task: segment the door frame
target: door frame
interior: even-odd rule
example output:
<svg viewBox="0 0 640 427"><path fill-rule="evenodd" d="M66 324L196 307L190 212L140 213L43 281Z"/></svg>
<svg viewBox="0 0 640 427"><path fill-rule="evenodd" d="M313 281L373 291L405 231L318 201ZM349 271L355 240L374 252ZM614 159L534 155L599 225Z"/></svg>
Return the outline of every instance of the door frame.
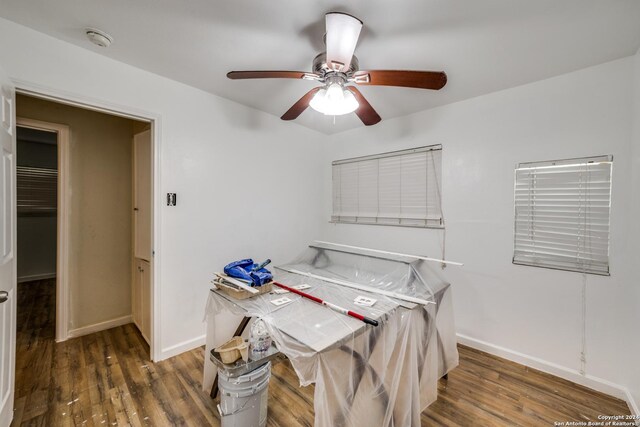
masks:
<svg viewBox="0 0 640 427"><path fill-rule="evenodd" d="M56 209L57 219L56 270L56 343L68 339L69 313L69 284L68 279L69 237L69 177L70 173L69 162L69 127L65 125L25 118L16 116L16 127L21 127L57 133L58 168L57 183L57 205Z"/></svg>
<svg viewBox="0 0 640 427"><path fill-rule="evenodd" d="M161 140L161 115L154 112L145 111L132 107L114 104L108 101L96 99L79 94L62 91L18 79L12 79L17 94L25 95L55 102L127 118L149 122L151 131L152 147L152 212L152 242L151 277L150 314L151 318L150 347L150 360L155 361L162 356L161 338L161 323L159 314L161 305L161 252L160 247L161 241L161 210L163 198L161 194L160 154Z"/></svg>
<svg viewBox="0 0 640 427"><path fill-rule="evenodd" d="M12 83L6 85L8 77L0 67L0 128L2 133L6 131L10 140L9 144L10 152L5 155L4 144L0 144L0 161L4 165L0 172L6 176L6 170L7 164L11 172L9 180L2 183L2 211L3 219L0 225L3 229L2 236L3 240L0 244L4 246L0 254L2 264L1 269L10 271L2 273L9 278L9 287L2 286L2 290L8 291L8 299L2 303L3 319L7 316L9 320L10 329L3 331L1 340L2 352L0 356L0 367L3 371L0 375L0 390L2 394L0 404L0 425L7 426L11 424L14 413L16 360L15 356L17 336L17 227L16 194L17 190L16 179L16 162L17 144L15 124L15 92ZM7 218L13 223L8 235L4 224ZM4 367L8 367L8 376L4 375ZM5 217L8 202L10 205L7 217ZM6 349L8 353L8 360L4 358ZM5 192L8 187L9 195ZM8 242L11 247L6 247ZM8 332L8 336L4 335Z"/></svg>

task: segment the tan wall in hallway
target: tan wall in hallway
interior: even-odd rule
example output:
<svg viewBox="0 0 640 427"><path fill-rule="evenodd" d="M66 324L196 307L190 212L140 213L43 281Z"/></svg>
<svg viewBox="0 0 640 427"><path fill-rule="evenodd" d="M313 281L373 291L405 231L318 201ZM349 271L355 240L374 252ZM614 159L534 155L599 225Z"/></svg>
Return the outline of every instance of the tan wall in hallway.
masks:
<svg viewBox="0 0 640 427"><path fill-rule="evenodd" d="M75 329L114 319L131 314L131 280L132 262L131 258L132 208L132 135L140 124L132 120L24 96L17 96L17 116L68 125L70 129L70 235L69 283L70 287L70 319L69 330Z"/></svg>

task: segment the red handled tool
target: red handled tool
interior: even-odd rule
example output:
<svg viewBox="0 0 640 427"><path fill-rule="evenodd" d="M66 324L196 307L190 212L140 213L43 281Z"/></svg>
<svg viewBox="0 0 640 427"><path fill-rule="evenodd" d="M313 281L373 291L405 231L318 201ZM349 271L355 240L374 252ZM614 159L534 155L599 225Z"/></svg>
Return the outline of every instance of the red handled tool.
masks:
<svg viewBox="0 0 640 427"><path fill-rule="evenodd" d="M378 321L362 315L353 311L346 309L331 303L323 300L315 296L306 293L299 290L282 284L278 282L273 281L272 284L291 292L313 301L319 304L326 306L331 309L340 313L346 315L353 317L373 326L378 326Z"/></svg>

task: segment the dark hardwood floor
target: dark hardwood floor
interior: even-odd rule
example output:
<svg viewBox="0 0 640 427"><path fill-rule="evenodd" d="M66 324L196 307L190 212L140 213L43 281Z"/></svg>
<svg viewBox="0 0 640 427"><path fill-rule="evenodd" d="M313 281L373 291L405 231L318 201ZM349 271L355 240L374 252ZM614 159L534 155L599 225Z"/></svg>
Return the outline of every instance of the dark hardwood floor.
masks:
<svg viewBox="0 0 640 427"><path fill-rule="evenodd" d="M148 346L132 324L58 343L54 343L55 313L55 283L51 280L20 284L18 291L18 316L16 392L14 426L162 426L185 425L193 426L220 425L215 403L201 388L204 351L200 348L158 363L148 361ZM460 366L450 373L448 381L439 382L439 399L422 413L422 426L553 426L554 421L581 421L596 420L598 415L630 414L624 402L547 374L460 345ZM298 379L286 360L275 365L269 391L269 426L313 426L313 387L298 388Z"/></svg>

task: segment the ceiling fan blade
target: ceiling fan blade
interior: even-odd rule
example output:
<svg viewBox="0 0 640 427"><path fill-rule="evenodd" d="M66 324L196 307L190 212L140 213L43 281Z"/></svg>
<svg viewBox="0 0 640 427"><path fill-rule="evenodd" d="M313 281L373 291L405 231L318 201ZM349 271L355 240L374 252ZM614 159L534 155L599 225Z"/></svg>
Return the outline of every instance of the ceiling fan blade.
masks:
<svg viewBox="0 0 640 427"><path fill-rule="evenodd" d="M364 97L360 91L356 88L352 86L349 86L345 88L351 92L352 92L359 104L359 107L355 111L356 114L366 126L374 125L381 121L381 117L379 115Z"/></svg>
<svg viewBox="0 0 640 427"><path fill-rule="evenodd" d="M312 89L308 92L301 98L286 112L281 116L281 120L294 120L308 108L310 102L313 97L322 87L317 87Z"/></svg>
<svg viewBox="0 0 640 427"><path fill-rule="evenodd" d="M326 61L328 66L336 71L348 72L362 26L362 21L350 15L337 12L326 13L325 18L326 22Z"/></svg>
<svg viewBox="0 0 640 427"><path fill-rule="evenodd" d="M320 76L316 74L312 73L296 71L232 71L226 74L229 79L250 79L273 78L307 79L312 80L317 80Z"/></svg>
<svg viewBox="0 0 640 427"><path fill-rule="evenodd" d="M369 71L358 71L354 73L353 80L356 84L367 85L392 86L438 90L445 86L447 82L447 77L444 72L424 71L394 70L373 70Z"/></svg>

